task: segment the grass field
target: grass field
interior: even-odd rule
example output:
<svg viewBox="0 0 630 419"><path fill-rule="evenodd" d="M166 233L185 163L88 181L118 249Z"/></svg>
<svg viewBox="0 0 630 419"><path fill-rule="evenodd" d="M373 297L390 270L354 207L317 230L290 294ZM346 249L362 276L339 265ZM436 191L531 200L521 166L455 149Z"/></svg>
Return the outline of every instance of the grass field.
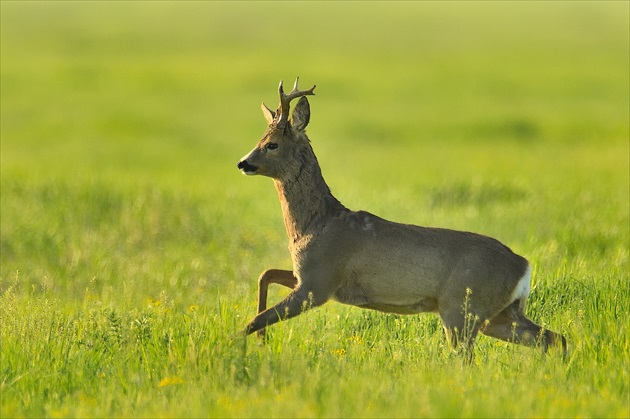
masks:
<svg viewBox="0 0 630 419"><path fill-rule="evenodd" d="M629 126L629 7L627 2L285 3L156 2L1 2L1 172L0 365L1 417L617 417L630 417ZM473 231L496 237L530 260L535 270L528 311L530 318L568 337L568 360L480 336L474 365L468 367L448 349L438 317L387 315L332 303L269 329L269 344L235 336L256 311L256 280L263 268L291 268L277 196L269 179L240 176L234 163L254 146L266 127L258 103L276 106L278 80L289 82L298 74L304 87L317 83L308 133L332 191L345 205L397 221ZM278 301L287 292L273 288L269 300Z"/></svg>

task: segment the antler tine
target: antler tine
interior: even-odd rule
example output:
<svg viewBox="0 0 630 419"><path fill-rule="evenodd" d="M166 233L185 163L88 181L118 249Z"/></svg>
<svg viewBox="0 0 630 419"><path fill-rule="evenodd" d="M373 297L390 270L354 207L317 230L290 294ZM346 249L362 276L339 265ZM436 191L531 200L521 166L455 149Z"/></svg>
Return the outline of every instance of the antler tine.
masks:
<svg viewBox="0 0 630 419"><path fill-rule="evenodd" d="M279 113L279 121L284 121L288 120L289 109L290 107L290 102L294 99L303 96L310 95L314 95L315 84L311 89L299 91L298 86L299 77L297 77L292 90L289 94L285 94L283 88L283 81L280 81L279 87L278 89L280 101Z"/></svg>

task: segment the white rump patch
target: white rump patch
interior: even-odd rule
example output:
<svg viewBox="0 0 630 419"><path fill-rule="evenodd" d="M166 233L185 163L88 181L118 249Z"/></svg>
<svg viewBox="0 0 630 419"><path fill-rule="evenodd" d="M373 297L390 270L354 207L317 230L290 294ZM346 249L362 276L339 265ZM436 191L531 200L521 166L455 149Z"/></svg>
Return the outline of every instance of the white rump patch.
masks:
<svg viewBox="0 0 630 419"><path fill-rule="evenodd" d="M525 301L529 295L532 271L531 265L528 265L524 274L519 280L511 295L510 300L510 304L517 300Z"/></svg>

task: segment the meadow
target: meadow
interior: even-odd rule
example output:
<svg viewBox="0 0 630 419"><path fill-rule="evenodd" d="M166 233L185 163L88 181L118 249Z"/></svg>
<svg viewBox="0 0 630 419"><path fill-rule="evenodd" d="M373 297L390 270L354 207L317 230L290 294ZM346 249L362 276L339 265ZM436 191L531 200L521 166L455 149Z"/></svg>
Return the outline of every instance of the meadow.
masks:
<svg viewBox="0 0 630 419"><path fill-rule="evenodd" d="M628 2L290 2L1 2L0 417L630 417L629 24ZM473 231L495 237L531 260L534 270L528 317L568 337L568 359L480 336L473 366L449 350L438 318L432 314L400 317L331 303L269 329L267 345L237 333L255 315L257 276L266 268L291 268L278 200L270 179L242 177L235 163L253 147L266 127L258 105L276 106L278 80L289 83L299 74L303 88L317 83L308 133L332 193L347 206L401 222ZM281 299L287 291L271 287L270 303Z"/></svg>

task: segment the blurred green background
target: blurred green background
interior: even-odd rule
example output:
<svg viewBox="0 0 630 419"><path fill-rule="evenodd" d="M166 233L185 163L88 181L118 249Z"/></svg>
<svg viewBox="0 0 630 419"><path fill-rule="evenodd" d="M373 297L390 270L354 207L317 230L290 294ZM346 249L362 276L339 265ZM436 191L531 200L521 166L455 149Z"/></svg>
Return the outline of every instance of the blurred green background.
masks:
<svg viewBox="0 0 630 419"><path fill-rule="evenodd" d="M157 210L154 230L171 228L172 240L148 241L146 247L187 244L186 234L199 235L199 258L207 258L211 241L240 247L239 231L264 248L281 246L282 264L287 262L277 198L268 181L241 177L234 163L252 148L265 128L258 103L277 104L277 81L301 76L302 86L317 84L309 134L333 192L352 209L364 208L401 221L477 230L517 245L537 237L548 243L570 227L572 216L600 220L592 201L609 201L598 210L615 214L611 224L627 219L628 165L628 4L623 2L417 2L289 2L2 2L2 125L1 129L2 223L2 282L19 272L33 282L54 278L63 291L68 280L82 285L95 275L72 279L58 273L74 257L66 254L69 247L83 248L86 237L80 233L91 223L101 225L94 242L115 251L128 236L150 237L150 226L124 229L121 212L128 211L128 223L149 223L147 211ZM609 226L590 223L586 236L609 235ZM56 246L60 249L43 264L30 263ZM200 217L200 224L181 229L186 217ZM179 200L187 201L193 212L168 213L181 207ZM498 204L521 202L528 198L524 208L503 208ZM173 209L166 209L157 195L170 196ZM558 221L552 232L544 229L550 220ZM204 275L226 276L213 269Z"/></svg>
<svg viewBox="0 0 630 419"><path fill-rule="evenodd" d="M158 415L301 416L481 416L500 413L513 416L625 416L628 395L629 213L629 2L76 2L0 1L1 23L0 285L3 353L1 384L4 416ZM254 315L256 278L264 268L291 268L277 196L269 179L242 177L234 164L253 147L266 128L259 102L275 107L279 79L290 85L298 75L303 88L316 84L308 133L332 192L351 209L364 209L395 221L475 231L495 237L531 260L535 271L529 310L531 317L567 335L573 352L570 363L544 371L529 354L519 358L489 338L480 342L485 378L478 382L474 370L453 376L437 319L433 316L393 317L332 304L279 326L273 345L237 356L228 337ZM163 379L184 376L183 393L156 392ZM154 319L151 345L133 339L146 317ZM175 340L182 353L161 347L163 329L182 331ZM417 400L416 380L431 382L435 389ZM330 387L328 376L345 364L350 370ZM243 382L241 361L262 374ZM527 393L531 403L513 404L515 389ZM371 338L376 355L356 349ZM52 335L64 356L49 355ZM383 388L398 388L391 397L375 398ZM269 301L276 301L286 291L273 288ZM460 390L452 401L441 394L452 388ZM116 353L108 349L114 336L120 343ZM139 351L145 351L142 360L129 366ZM496 377L509 383L497 387Z"/></svg>
<svg viewBox="0 0 630 419"><path fill-rule="evenodd" d="M524 2L425 3L391 2L344 3L186 2L2 2L2 54L3 170L44 171L50 174L75 169L77 175L126 174L152 179L157 174L170 179L192 173L203 176L226 171L221 159L233 152L239 157L252 145L264 126L257 109L261 99L275 106L277 81L301 75L303 84L318 84L311 137L318 143L387 148L428 142L435 149L459 143L521 141L534 147L541 144L597 142L603 146L627 140L627 5L621 2L554 2L535 4ZM35 160L49 162L45 167L32 167ZM418 157L419 165L431 159Z"/></svg>
<svg viewBox="0 0 630 419"><path fill-rule="evenodd" d="M73 289L79 299L88 280L117 287L121 276L132 276L138 287L160 288L153 271L164 269L157 260L172 261L167 275L176 286L197 266L196 275L221 283L235 281L248 290L268 255L285 267L289 261L276 196L268 180L240 177L234 163L252 148L265 128L258 103L276 106L278 80L301 76L302 86L317 84L309 134L333 192L352 209L364 208L399 221L472 230L495 236L537 258L536 249L561 248L558 257L573 260L592 245L627 256L628 211L628 4L623 2L473 2L469 3L399 2L335 3L211 2L2 2L2 277L4 285L19 272L27 285L51 281L62 294ZM125 271L145 267L142 275Z"/></svg>

